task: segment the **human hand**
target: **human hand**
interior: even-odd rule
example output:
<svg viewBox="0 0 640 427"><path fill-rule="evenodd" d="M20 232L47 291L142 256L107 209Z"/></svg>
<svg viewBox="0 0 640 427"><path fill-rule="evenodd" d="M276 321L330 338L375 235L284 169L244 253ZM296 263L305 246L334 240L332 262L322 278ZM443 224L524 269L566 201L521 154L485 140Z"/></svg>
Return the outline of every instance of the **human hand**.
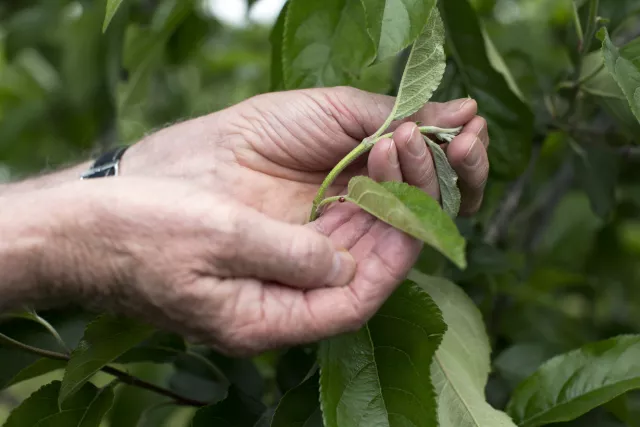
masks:
<svg viewBox="0 0 640 427"><path fill-rule="evenodd" d="M313 199L328 171L364 138L373 134L385 120L396 100L392 97L373 94L349 87L340 87L273 93L254 97L223 111L176 125L150 136L129 150L123 160L121 173L126 176L149 176L186 178L211 190L227 193L242 203L257 209L273 218L293 223L302 223L307 220ZM474 100L461 99L442 104L430 103L408 120L445 128L463 126L463 130L446 148L449 161L458 174L462 198L461 215L476 213L481 204L489 167L486 149L489 143L486 121L477 115L477 105ZM380 140L366 159L351 166L326 194L335 195L343 191L349 178L355 175L368 175L377 180L403 180L422 189L438 200L439 190L433 159L415 124L409 122L396 125L393 140Z"/></svg>
<svg viewBox="0 0 640 427"><path fill-rule="evenodd" d="M13 223L12 227L0 228L0 234L6 241L27 242L44 246L27 249L28 258L18 265L14 256L11 271L28 271L33 275L19 278L20 286L31 285L31 290L18 292L25 299L7 298L15 303L35 304L72 301L145 319L159 327L179 333L232 355L249 355L273 348L316 341L337 334L358 329L372 316L405 276L421 248L417 241L351 206L331 209L319 220L306 226L289 224L272 219L225 196L174 180L118 177L77 182L11 197L7 204L11 209L0 213L0 225Z"/></svg>

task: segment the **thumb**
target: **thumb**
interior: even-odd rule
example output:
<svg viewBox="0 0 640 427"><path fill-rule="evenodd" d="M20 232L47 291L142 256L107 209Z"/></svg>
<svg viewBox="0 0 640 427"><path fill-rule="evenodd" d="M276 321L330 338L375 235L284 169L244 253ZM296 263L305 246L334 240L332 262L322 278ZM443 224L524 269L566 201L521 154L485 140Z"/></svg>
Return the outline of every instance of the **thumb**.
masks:
<svg viewBox="0 0 640 427"><path fill-rule="evenodd" d="M254 211L244 211L244 213L236 217L236 235L234 256L228 266L232 275L236 277L251 277L262 280L274 281L297 288L309 289L329 286L336 287L349 285L355 274L356 262L347 250L336 248L328 237L301 225L292 225L274 220Z"/></svg>

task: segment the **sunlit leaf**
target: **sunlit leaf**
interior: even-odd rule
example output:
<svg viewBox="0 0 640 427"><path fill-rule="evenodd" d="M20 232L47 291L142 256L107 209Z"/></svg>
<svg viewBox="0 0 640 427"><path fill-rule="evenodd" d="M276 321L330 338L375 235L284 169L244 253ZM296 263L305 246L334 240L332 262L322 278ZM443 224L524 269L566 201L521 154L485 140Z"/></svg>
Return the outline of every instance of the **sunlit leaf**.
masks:
<svg viewBox="0 0 640 427"><path fill-rule="evenodd" d="M533 427L572 420L630 390L640 388L640 337L630 335L617 337L604 341L588 344L579 349L555 357L544 364L531 376L521 383L515 391L507 408L508 412L521 427Z"/></svg>
<svg viewBox="0 0 640 427"><path fill-rule="evenodd" d="M612 42L606 29L604 27L597 35L603 43L602 50L605 65L609 72L617 83L626 97L630 107L637 119L640 120L640 69L629 59L621 55L619 50Z"/></svg>
<svg viewBox="0 0 640 427"><path fill-rule="evenodd" d="M352 179L349 183L348 198L354 203L381 220L425 242L446 256L461 269L466 268L465 249L465 242L452 219L446 214L435 200L419 189L405 183L395 182L378 183L364 176L359 176Z"/></svg>
<svg viewBox="0 0 640 427"><path fill-rule="evenodd" d="M116 318L104 315L88 325L82 340L76 349L72 352L70 361L65 372L60 393L60 403L64 401L78 390L96 373L102 368L113 361L151 336L154 332L153 328L145 324L141 324L131 320L122 318Z"/></svg>
<svg viewBox="0 0 640 427"><path fill-rule="evenodd" d="M411 283L404 283L387 301L373 318L360 331L335 337L322 343L319 353L321 371L320 384L321 405L326 427L348 427L391 426L398 425L418 427L430 427L436 425L437 410L434 390L431 381L429 367L446 327L435 304L426 293Z"/></svg>
<svg viewBox="0 0 640 427"><path fill-rule="evenodd" d="M450 164L446 154L439 145L426 136L424 138L430 149L433 157L439 183L440 193L443 209L450 217L454 218L458 216L461 204L461 194L457 184L458 178L457 174Z"/></svg>
<svg viewBox="0 0 640 427"><path fill-rule="evenodd" d="M111 21L122 4L125 0L107 0L106 11L103 27L103 31L106 31Z"/></svg>
<svg viewBox="0 0 640 427"><path fill-rule="evenodd" d="M282 49L284 80L286 89L333 86L348 84L355 80L363 68L371 62L375 56L375 48L366 27L365 12L361 0L290 0L286 16Z"/></svg>
<svg viewBox="0 0 640 427"><path fill-rule="evenodd" d="M448 328L431 366L431 374L438 397L438 419L440 427L516 427L506 414L495 409L485 400L485 389L490 371L490 357L491 349L481 314L473 301L459 287L444 279L425 275L413 269L409 275L409 280L413 281L428 293L441 310Z"/></svg>
<svg viewBox="0 0 640 427"><path fill-rule="evenodd" d="M441 7L447 38L452 56L456 63L467 93L477 101L480 114L487 120L491 143L489 147L489 154L492 171L505 177L516 177L526 169L531 151L531 142L533 135L533 115L530 109L510 88L503 75L494 68L488 56L482 31L475 12L467 0L449 0L441 2Z"/></svg>

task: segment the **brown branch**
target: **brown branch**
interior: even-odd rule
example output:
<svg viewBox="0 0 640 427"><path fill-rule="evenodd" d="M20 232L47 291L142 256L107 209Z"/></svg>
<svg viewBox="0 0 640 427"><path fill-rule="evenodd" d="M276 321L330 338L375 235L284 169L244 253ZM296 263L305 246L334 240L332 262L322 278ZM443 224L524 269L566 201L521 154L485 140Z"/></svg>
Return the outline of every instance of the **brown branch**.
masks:
<svg viewBox="0 0 640 427"><path fill-rule="evenodd" d="M207 403L186 397L180 395L172 391L145 381L126 372L112 367L104 366L101 371L118 378L122 383L151 391L164 396L172 398L178 405L200 407L207 406ZM35 347L28 345L0 333L0 341L14 348L46 358L55 360L70 361L71 357L65 354Z"/></svg>

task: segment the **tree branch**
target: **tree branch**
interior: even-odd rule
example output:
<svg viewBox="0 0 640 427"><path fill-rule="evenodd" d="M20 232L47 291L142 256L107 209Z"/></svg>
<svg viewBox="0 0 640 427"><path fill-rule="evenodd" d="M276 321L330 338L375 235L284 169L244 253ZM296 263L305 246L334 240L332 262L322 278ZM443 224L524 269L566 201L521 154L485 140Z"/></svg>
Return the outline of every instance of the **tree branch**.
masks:
<svg viewBox="0 0 640 427"><path fill-rule="evenodd" d="M483 239L486 244L494 245L503 238L518 207L523 193L533 173L537 161L539 157L540 147L538 144L533 144L531 158L527 169L509 189L506 194L496 212L493 216L488 226Z"/></svg>
<svg viewBox="0 0 640 427"><path fill-rule="evenodd" d="M145 381L126 372L109 366L104 366L101 371L118 378L122 383L151 391L172 399L178 404L184 406L189 406L200 407L207 406L207 403L179 395L170 390L161 387ZM68 355L31 346L23 343L0 333L0 341L14 348L49 359L65 361L70 361L71 357Z"/></svg>

